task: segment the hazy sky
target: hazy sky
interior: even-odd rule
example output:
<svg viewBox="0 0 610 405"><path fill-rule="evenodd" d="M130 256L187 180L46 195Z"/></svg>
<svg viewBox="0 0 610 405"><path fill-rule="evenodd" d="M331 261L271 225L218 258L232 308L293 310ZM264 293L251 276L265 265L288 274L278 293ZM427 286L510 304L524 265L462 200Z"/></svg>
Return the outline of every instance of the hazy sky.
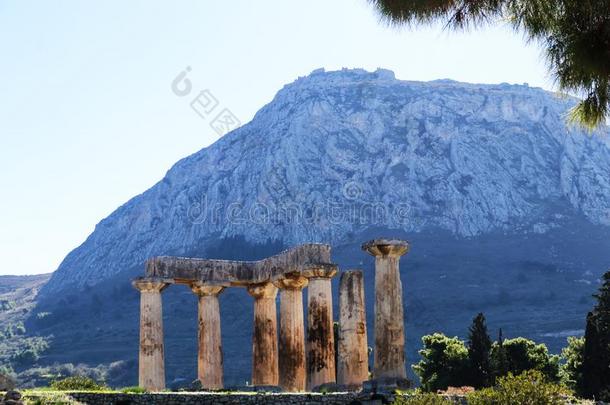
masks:
<svg viewBox="0 0 610 405"><path fill-rule="evenodd" d="M189 100L171 92L171 81L188 66L193 92L207 89L245 124L284 85L321 67L334 71L343 67L359 67L371 70L382 67L394 70L398 79L429 80L445 78L478 83L524 83L549 89L553 88L538 47L524 44L523 38L500 23L494 28L462 34L444 31L441 27L396 30L380 24L377 16L366 0L266 1L106 1L0 1L0 242L1 274L28 274L54 271L67 253L84 241L98 222L133 196L157 183L174 162L214 142L219 136L189 106Z"/></svg>

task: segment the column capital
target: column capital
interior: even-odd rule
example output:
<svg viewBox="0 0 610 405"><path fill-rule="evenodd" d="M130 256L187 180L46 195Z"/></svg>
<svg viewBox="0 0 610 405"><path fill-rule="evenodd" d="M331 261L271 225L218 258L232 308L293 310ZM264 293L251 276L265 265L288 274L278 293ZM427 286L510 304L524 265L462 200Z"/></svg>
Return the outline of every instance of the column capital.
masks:
<svg viewBox="0 0 610 405"><path fill-rule="evenodd" d="M173 279L157 278L140 277L132 280L132 286L141 292L160 292L168 286L173 283Z"/></svg>
<svg viewBox="0 0 610 405"><path fill-rule="evenodd" d="M284 278L276 280L273 283L276 287L280 289L295 290L300 290L306 287L309 279L298 273L293 273L291 274L286 274Z"/></svg>
<svg viewBox="0 0 610 405"><path fill-rule="evenodd" d="M247 286L247 291L253 298L258 299L266 298L275 299L277 295L278 288L274 284L270 282L255 284Z"/></svg>
<svg viewBox="0 0 610 405"><path fill-rule="evenodd" d="M220 294L224 290L225 286L213 285L208 284L201 282L194 282L189 285L193 293L199 296L216 296Z"/></svg>
<svg viewBox="0 0 610 405"><path fill-rule="evenodd" d="M308 279L315 278L331 278L335 276L337 272L337 265L333 264L324 263L322 264L314 264L310 265L303 270L302 275Z"/></svg>
<svg viewBox="0 0 610 405"><path fill-rule="evenodd" d="M381 238L377 239L371 240L362 245L362 250L366 251L371 255L376 257L381 256L399 257L403 255L409 251L410 245L408 241L401 240L395 239L388 239Z"/></svg>

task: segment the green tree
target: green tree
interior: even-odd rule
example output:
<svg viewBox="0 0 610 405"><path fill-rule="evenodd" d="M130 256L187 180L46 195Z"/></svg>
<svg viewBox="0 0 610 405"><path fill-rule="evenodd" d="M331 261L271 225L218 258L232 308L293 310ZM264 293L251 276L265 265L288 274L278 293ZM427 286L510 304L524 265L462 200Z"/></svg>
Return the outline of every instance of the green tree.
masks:
<svg viewBox="0 0 610 405"><path fill-rule="evenodd" d="M561 369L562 382L567 386L580 396L585 394L584 388L583 369L584 346L585 342L584 337L568 337L568 345L562 349L562 353L561 355L563 362Z"/></svg>
<svg viewBox="0 0 610 405"><path fill-rule="evenodd" d="M492 381L490 359L490 354L492 343L487 331L486 321L483 314L479 313L473 320L472 324L469 329L468 351L468 355L470 366L470 380L469 384L477 388L490 386Z"/></svg>
<svg viewBox="0 0 610 405"><path fill-rule="evenodd" d="M494 342L491 351L492 364L501 364L500 357L505 356L508 367L508 372L517 375L529 370L539 370L549 381L556 382L560 381L559 366L559 356L549 354L547 347L543 344L537 344L533 341L522 337L518 337L513 339L507 339L503 341L501 347L498 342ZM502 376L503 370L494 370L497 376Z"/></svg>
<svg viewBox="0 0 610 405"><path fill-rule="evenodd" d="M467 382L467 372L469 367L468 356L468 351L463 341L455 337L451 338L441 333L436 333L432 335L426 335L421 338L424 346L419 352L422 358L420 362L413 366L414 371L418 374L422 387L426 391L432 391L443 390L450 386L464 386Z"/></svg>
<svg viewBox="0 0 610 405"><path fill-rule="evenodd" d="M602 276L603 283L598 293L594 297L598 300L592 312L587 315L587 320L585 332L585 340L583 354L583 364L582 368L584 384L584 396L591 398L606 400L610 400L610 270Z"/></svg>
<svg viewBox="0 0 610 405"><path fill-rule="evenodd" d="M502 333L502 329L500 327L498 335L498 341L492 345L493 352L490 352L490 361L492 372L492 376L494 381L499 377L507 375L509 371L509 367L507 355L504 346L504 341Z"/></svg>
<svg viewBox="0 0 610 405"><path fill-rule="evenodd" d="M583 96L583 100L572 110L572 118L590 127L602 124L609 112L610 96L610 7L610 0L436 0L432 1L416 0L369 0L377 9L385 20L394 25L403 25L428 24L440 21L452 28L462 29L471 26L479 26L500 20L506 21L519 31L524 32L529 41L538 41L545 49L550 71L562 90L573 92Z"/></svg>

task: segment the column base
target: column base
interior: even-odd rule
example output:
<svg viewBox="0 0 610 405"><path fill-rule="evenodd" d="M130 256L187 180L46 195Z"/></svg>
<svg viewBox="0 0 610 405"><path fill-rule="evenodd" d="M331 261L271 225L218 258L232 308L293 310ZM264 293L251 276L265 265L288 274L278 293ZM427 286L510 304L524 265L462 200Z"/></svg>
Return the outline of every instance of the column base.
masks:
<svg viewBox="0 0 610 405"><path fill-rule="evenodd" d="M395 377L384 377L375 379L368 380L363 382L363 392L393 392L398 389L399 390L404 390L408 389L412 387L412 383L409 379L405 378Z"/></svg>

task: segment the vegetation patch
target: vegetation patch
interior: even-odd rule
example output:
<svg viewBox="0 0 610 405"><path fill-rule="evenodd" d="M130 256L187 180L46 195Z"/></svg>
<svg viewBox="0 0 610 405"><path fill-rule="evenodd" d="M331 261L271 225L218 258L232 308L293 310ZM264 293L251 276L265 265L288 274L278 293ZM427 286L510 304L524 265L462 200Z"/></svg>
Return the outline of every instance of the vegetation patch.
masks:
<svg viewBox="0 0 610 405"><path fill-rule="evenodd" d="M57 391L108 391L110 388L107 386L99 383L92 379L88 377L82 376L72 376L63 379L52 382L50 388Z"/></svg>

